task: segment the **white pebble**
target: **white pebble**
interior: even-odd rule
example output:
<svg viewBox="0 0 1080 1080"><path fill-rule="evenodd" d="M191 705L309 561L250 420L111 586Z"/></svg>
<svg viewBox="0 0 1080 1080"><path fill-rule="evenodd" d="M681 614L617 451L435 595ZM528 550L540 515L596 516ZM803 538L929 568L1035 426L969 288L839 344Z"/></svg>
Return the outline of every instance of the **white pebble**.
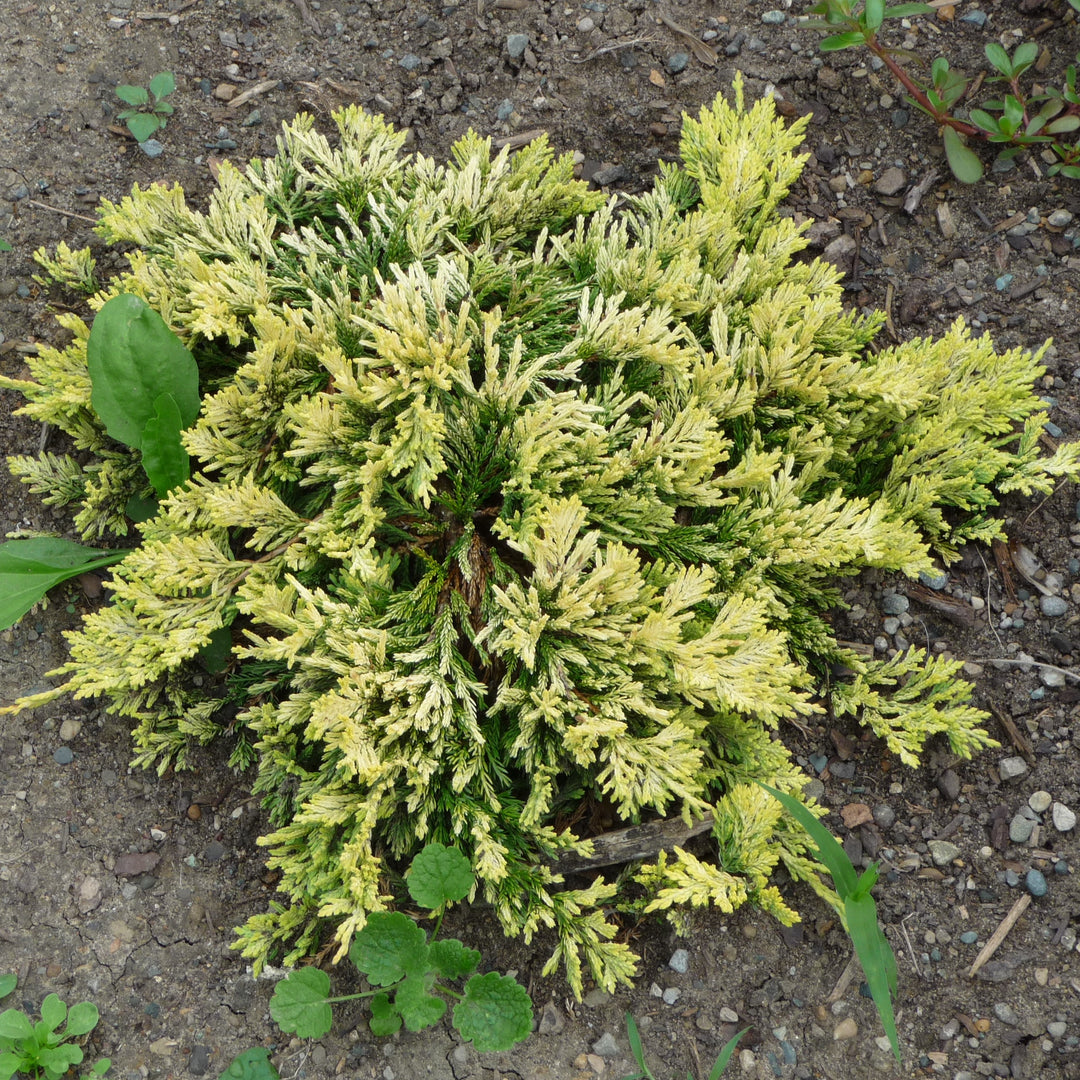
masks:
<svg viewBox="0 0 1080 1080"><path fill-rule="evenodd" d="M1054 802L1052 810L1052 820L1055 827L1058 831L1063 833L1071 831L1075 827L1077 819L1076 815L1070 808L1059 802Z"/></svg>

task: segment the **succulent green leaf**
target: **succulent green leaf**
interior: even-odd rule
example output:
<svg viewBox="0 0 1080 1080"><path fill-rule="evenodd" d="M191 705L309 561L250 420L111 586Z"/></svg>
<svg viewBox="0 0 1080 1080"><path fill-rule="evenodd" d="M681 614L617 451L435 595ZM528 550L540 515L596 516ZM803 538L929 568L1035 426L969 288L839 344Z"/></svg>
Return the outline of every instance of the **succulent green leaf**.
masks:
<svg viewBox="0 0 1080 1080"><path fill-rule="evenodd" d="M163 393L154 400L155 415L147 420L141 436L142 462L145 471L159 497L163 498L171 490L186 482L190 474L190 460L181 440L181 435L184 425L176 401L170 393Z"/></svg>
<svg viewBox="0 0 1080 1080"><path fill-rule="evenodd" d="M5 997L13 991L17 985L17 974L5 974L0 977L0 998Z"/></svg>
<svg viewBox="0 0 1080 1080"><path fill-rule="evenodd" d="M943 141L947 160L953 174L961 183L976 183L983 175L983 166L979 158L964 142L960 134L953 127L947 126L943 130Z"/></svg>
<svg viewBox="0 0 1080 1080"><path fill-rule="evenodd" d="M464 898L473 887L475 880L469 861L459 850L433 842L426 845L414 858L407 880L408 890L415 902L423 907L434 910L448 903L456 902Z"/></svg>
<svg viewBox="0 0 1080 1080"><path fill-rule="evenodd" d="M13 250L12 245L7 241L1 238L0 239L0 252L9 252Z"/></svg>
<svg viewBox="0 0 1080 1080"><path fill-rule="evenodd" d="M985 47L984 51L987 59L994 68L1007 78L1011 77L1012 65L1005 49L998 42L988 42Z"/></svg>
<svg viewBox="0 0 1080 1080"><path fill-rule="evenodd" d="M41 1007L41 1019L45 1030L51 1033L57 1030L65 1020L68 1011L66 1005L55 993L51 993L43 1001Z"/></svg>
<svg viewBox="0 0 1080 1080"><path fill-rule="evenodd" d="M361 973L365 974L374 986L388 986L398 982L411 972L423 973L427 965L428 948L426 933L402 912L373 912L368 918L364 927L356 933L349 952L350 959Z"/></svg>
<svg viewBox="0 0 1080 1080"><path fill-rule="evenodd" d="M147 422L156 415L155 401L166 392L174 398L184 429L193 423L199 411L198 368L192 355L159 315L140 298L131 294L121 294L107 301L95 317L87 345L87 360L91 381L91 403L112 438L139 450Z"/></svg>
<svg viewBox="0 0 1080 1080"><path fill-rule="evenodd" d="M67 1025L64 1032L65 1037L76 1037L84 1035L92 1031L99 1021L99 1012L97 1006L90 1002L80 1002L71 1007L67 1017Z"/></svg>
<svg viewBox="0 0 1080 1080"><path fill-rule="evenodd" d="M417 1032L432 1026L440 1020L447 1010L447 1002L441 997L435 995L430 992L430 978L413 976L406 979L396 990L394 1003L409 1031Z"/></svg>
<svg viewBox="0 0 1080 1080"><path fill-rule="evenodd" d="M719 1080L738 1046L739 1042L749 1029L745 1027L731 1037L722 1049L709 1075L709 1080Z"/></svg>
<svg viewBox="0 0 1080 1080"><path fill-rule="evenodd" d="M16 1009L9 1009L0 1014L0 1038L15 1039L33 1038L34 1030L32 1023L24 1013Z"/></svg>
<svg viewBox="0 0 1080 1080"><path fill-rule="evenodd" d="M119 98L126 103L135 106L143 105L149 102L149 94L146 88L138 86L128 85L121 85L116 88L116 93Z"/></svg>
<svg viewBox="0 0 1080 1080"><path fill-rule="evenodd" d="M532 1003L526 991L515 979L494 972L473 976L465 986L465 996L456 1006L453 1013L454 1025L465 1039L472 1042L479 1051L506 1051L529 1036L532 1024Z"/></svg>
<svg viewBox="0 0 1080 1080"><path fill-rule="evenodd" d="M999 132L1000 126L997 118L980 109L972 109L970 113L970 121L983 130L995 134Z"/></svg>
<svg viewBox="0 0 1080 1080"><path fill-rule="evenodd" d="M126 125L134 138L140 143L144 142L148 139L162 126L162 122L152 113L137 112L125 118Z"/></svg>
<svg viewBox="0 0 1080 1080"><path fill-rule="evenodd" d="M480 961L481 955L477 950L468 948L458 939L440 939L428 945L428 962L433 970L444 979L451 980L463 977L474 972Z"/></svg>
<svg viewBox="0 0 1080 1080"><path fill-rule="evenodd" d="M387 994L379 994L371 999L371 1017L369 1024L372 1034L381 1037L392 1035L402 1027L402 1017L398 1010L391 1003Z"/></svg>
<svg viewBox="0 0 1080 1080"><path fill-rule="evenodd" d="M1033 64L1038 56L1039 47L1035 41L1025 41L1016 47L1013 53L1011 64L1014 76L1020 74Z"/></svg>
<svg viewBox="0 0 1080 1080"><path fill-rule="evenodd" d="M280 1074L271 1061L267 1050L262 1047L253 1047L236 1056L220 1075L219 1080L280 1080Z"/></svg>
<svg viewBox="0 0 1080 1080"><path fill-rule="evenodd" d="M865 43L865 37L863 33L856 31L849 31L827 37L819 43L819 50L824 52L833 51L838 51L860 45Z"/></svg>
<svg viewBox="0 0 1080 1080"><path fill-rule="evenodd" d="M332 1024L332 1010L326 1000L329 995L330 979L325 973L314 967L304 967L291 973L276 985L270 1003L270 1014L282 1031L289 1033L295 1032L300 1037L320 1037L330 1031Z"/></svg>
<svg viewBox="0 0 1080 1080"><path fill-rule="evenodd" d="M175 78L172 72L161 72L153 77L149 85L150 92L155 98L159 100L171 94L176 88Z"/></svg>
<svg viewBox="0 0 1080 1080"><path fill-rule="evenodd" d="M1074 131L1080 128L1080 116L1071 114L1052 121L1046 125L1046 131L1052 134L1059 134Z"/></svg>
<svg viewBox="0 0 1080 1080"><path fill-rule="evenodd" d="M125 550L105 550L86 547L64 539L44 537L9 540L0 544L0 630L12 626L54 586L79 574L115 563L129 553Z"/></svg>

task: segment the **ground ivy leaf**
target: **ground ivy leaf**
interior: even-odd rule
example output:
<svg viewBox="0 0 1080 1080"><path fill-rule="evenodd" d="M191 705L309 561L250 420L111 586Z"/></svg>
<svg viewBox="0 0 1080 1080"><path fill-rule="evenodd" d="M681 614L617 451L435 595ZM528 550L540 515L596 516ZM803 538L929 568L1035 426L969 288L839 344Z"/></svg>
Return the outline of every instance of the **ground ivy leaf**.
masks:
<svg viewBox="0 0 1080 1080"><path fill-rule="evenodd" d="M466 985L464 999L456 1005L453 1015L454 1025L465 1039L472 1042L478 1051L504 1051L527 1038L531 1031L533 1015L531 1001L524 987L511 977L492 972L481 976L473 976Z"/></svg>
<svg viewBox="0 0 1080 1080"><path fill-rule="evenodd" d="M415 902L426 908L434 910L449 902L455 902L464 898L473 887L475 880L469 861L460 851L432 841L414 857L407 881L408 890Z"/></svg>
<svg viewBox="0 0 1080 1080"><path fill-rule="evenodd" d="M378 994L371 1000L371 1018L369 1022L369 1027L373 1035L383 1037L393 1034L399 1030L402 1024L402 1019L400 1014L390 1002L387 994Z"/></svg>
<svg viewBox="0 0 1080 1080"><path fill-rule="evenodd" d="M355 935L349 954L353 963L375 986L388 986L398 982L409 972L424 971L427 966L427 935L409 917L399 912L374 912L368 918L366 925Z"/></svg>
<svg viewBox="0 0 1080 1080"><path fill-rule="evenodd" d="M269 1058L268 1051L262 1047L255 1047L238 1054L220 1075L219 1080L280 1080L280 1074Z"/></svg>
<svg viewBox="0 0 1080 1080"><path fill-rule="evenodd" d="M462 977L474 972L482 956L478 951L464 946L462 942L456 939L444 939L433 942L429 947L428 964L440 977L450 980Z"/></svg>
<svg viewBox="0 0 1080 1080"><path fill-rule="evenodd" d="M283 1032L294 1032L301 1037L319 1037L329 1032L332 1024L332 1013L330 1005L324 1000L329 996L330 980L325 973L314 967L306 967L295 971L277 984L270 1002L270 1014Z"/></svg>
<svg viewBox="0 0 1080 1080"><path fill-rule="evenodd" d="M395 1006L400 1013L408 1031L417 1032L434 1025L447 1012L447 1004L444 999L430 993L430 979L414 976L408 978L398 987L395 997Z"/></svg>

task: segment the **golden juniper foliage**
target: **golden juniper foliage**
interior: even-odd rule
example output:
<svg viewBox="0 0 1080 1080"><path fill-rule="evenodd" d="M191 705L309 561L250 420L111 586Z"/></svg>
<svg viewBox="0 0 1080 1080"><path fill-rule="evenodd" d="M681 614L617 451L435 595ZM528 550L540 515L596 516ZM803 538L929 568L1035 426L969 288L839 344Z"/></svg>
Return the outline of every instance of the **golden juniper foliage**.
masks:
<svg viewBox="0 0 1080 1080"><path fill-rule="evenodd" d="M222 693L240 712L228 725L237 765L257 761L257 784L274 829L264 840L284 901L241 928L238 946L260 967L281 949L292 963L332 928L342 956L353 931L388 900L379 892L387 858L403 861L431 838L463 848L508 934L556 931L549 971L562 965L576 993L587 970L605 988L632 977L636 961L604 911L624 903L681 916L692 905L757 903L787 923L797 918L770 882L778 866L827 894L801 834L753 781L798 793L806 781L773 731L782 719L815 713L818 693L871 727L909 764L935 734L962 756L991 744L953 663L915 651L872 663L839 647L823 615L839 601L833 582L870 565L915 575L968 540L997 535L991 512L1001 491L1049 492L1058 477L1080 475L1077 445L1040 459L1039 357L972 339L959 323L942 338L869 351L882 319L845 313L835 271L820 261L795 261L805 231L779 210L802 166L803 121L785 128L767 98L747 110L737 82L733 106L721 98L683 126L681 167L662 167L653 189L619 215L540 140L511 156L470 134L446 165L400 153L404 136L356 107L340 111L332 144L303 116L284 128L277 156L239 171L225 163L206 214L187 209L180 189L154 186L101 209L101 235L131 246L130 268L90 301L95 310L120 291L144 297L186 341L199 361L204 398L198 422L183 435L195 475L137 529L143 542L117 569L111 603L83 620L57 689L16 703L32 707L71 691L132 719L140 764L184 766L189 747L224 733L220 698L190 681L203 649L231 633L234 659ZM52 502L74 502L85 538L128 529L127 500L152 495L134 452L110 440L91 409L84 322L62 316L74 339L29 361L35 381L1 381L26 395L25 413L68 430L81 457L13 458L11 468ZM715 815L708 852L676 851L639 870L633 896L602 878L570 888L551 867L559 852L591 850L569 822L584 799L608 803L628 822L660 814ZM67 253L51 271L77 283L88 263ZM829 688L817 675L840 660L852 673Z"/></svg>

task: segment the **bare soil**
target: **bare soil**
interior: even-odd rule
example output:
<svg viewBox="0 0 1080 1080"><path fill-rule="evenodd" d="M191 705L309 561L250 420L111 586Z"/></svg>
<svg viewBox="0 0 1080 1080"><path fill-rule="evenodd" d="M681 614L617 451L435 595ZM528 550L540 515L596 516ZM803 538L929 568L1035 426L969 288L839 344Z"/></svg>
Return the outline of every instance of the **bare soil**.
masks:
<svg viewBox="0 0 1080 1080"><path fill-rule="evenodd" d="M857 977L835 994L850 948L835 920L809 893L789 890L806 921L789 932L755 911L698 914L685 941L655 922L628 929L644 959L637 989L575 1005L560 982L538 975L551 943L506 941L486 910L457 913L450 926L499 970L515 969L531 991L544 1028L513 1054L478 1056L445 1027L383 1041L369 1035L361 1005L340 1007L334 1033L314 1046L280 1036L267 1017L272 980L256 980L230 946L232 927L273 899L257 838L265 828L247 776L230 774L223 753L207 751L194 771L160 777L130 770L127 728L89 703L66 702L0 723L0 966L21 978L11 1003L35 1010L46 993L97 1002L103 1017L86 1055L110 1056L121 1080L219 1074L238 1051L265 1044L285 1077L507 1078L622 1076L631 1070L623 1013L637 1015L656 1077L704 1075L737 1021L752 1028L731 1073L755 1077L1006 1076L1066 1080L1080 1078L1080 898L1077 830L1057 831L1046 809L1028 842L1011 843L1007 826L1035 791L1080 811L1080 746L1075 678L1044 686L1049 669L988 662L1021 655L1069 671L1080 631L1077 492L1065 484L1050 500L1009 502L1006 532L1063 579L1064 617L1044 618L1036 591L1013 570L1010 587L990 550L967 552L940 593L867 576L851 586L840 636L867 646L903 647L897 636L966 658L1002 749L962 763L935 746L919 770L906 769L856 729L835 723L783 733L838 813L828 820L857 861L885 860L879 906L901 966L898 1017L906 1064L899 1070L877 1042L883 1032ZM814 244L842 262L851 305L888 310L887 340L938 332L959 313L1004 346L1036 347L1053 336L1044 392L1055 400L1051 437L1079 438L1077 307L1080 231L1047 220L1055 210L1080 214L1080 184L1052 179L1030 162L967 189L950 180L932 125L906 107L891 78L855 51L818 58L815 35L761 19L769 5L671 0L664 13L718 50L716 66L706 65L646 0L619 2L334 0L4 0L0 36L0 233L15 249L0 256L0 371L17 377L34 342L59 340L47 295L31 280L34 248L91 245L106 272L117 263L90 232L94 204L155 181L180 182L194 206L205 203L215 158L269 155L281 122L306 109L329 131L328 111L354 100L412 131L411 149L440 159L469 127L501 139L543 129L558 149L581 153L583 174L630 193L648 185L658 159L676 155L681 114L706 104L742 70L752 99L774 88L787 115L814 112L805 149L813 154L789 206L815 219ZM1076 54L1078 34L1061 9L985 2L986 26L961 20L971 3L917 28L915 47L928 61L940 51L971 74L981 70L984 43L1040 34L1050 82ZM99 600L89 579L0 637L0 701L31 691L65 658L61 633ZM151 159L115 123L117 83L143 83L162 69L176 73L175 114L159 137L165 152ZM0 476L0 529L71 527L6 474ZM976 954L1018 899L1032 867L1049 881L977 977L967 974ZM42 431L12 414L18 396L0 392L0 445L6 453L35 453ZM883 603L892 588L911 600L900 627L886 625ZM1003 782L999 759L1028 753L1027 772ZM903 210L904 195L936 170L915 212ZM604 1059L591 1046L608 1031L621 1051ZM675 947L690 951L685 975L667 967ZM508 56L508 34L529 35L520 59ZM250 98L230 106L221 83ZM967 618L972 595L985 601L982 615ZM670 1006L651 989L682 992ZM888 169L903 171L897 187L883 181ZM957 846L935 864L942 840Z"/></svg>

